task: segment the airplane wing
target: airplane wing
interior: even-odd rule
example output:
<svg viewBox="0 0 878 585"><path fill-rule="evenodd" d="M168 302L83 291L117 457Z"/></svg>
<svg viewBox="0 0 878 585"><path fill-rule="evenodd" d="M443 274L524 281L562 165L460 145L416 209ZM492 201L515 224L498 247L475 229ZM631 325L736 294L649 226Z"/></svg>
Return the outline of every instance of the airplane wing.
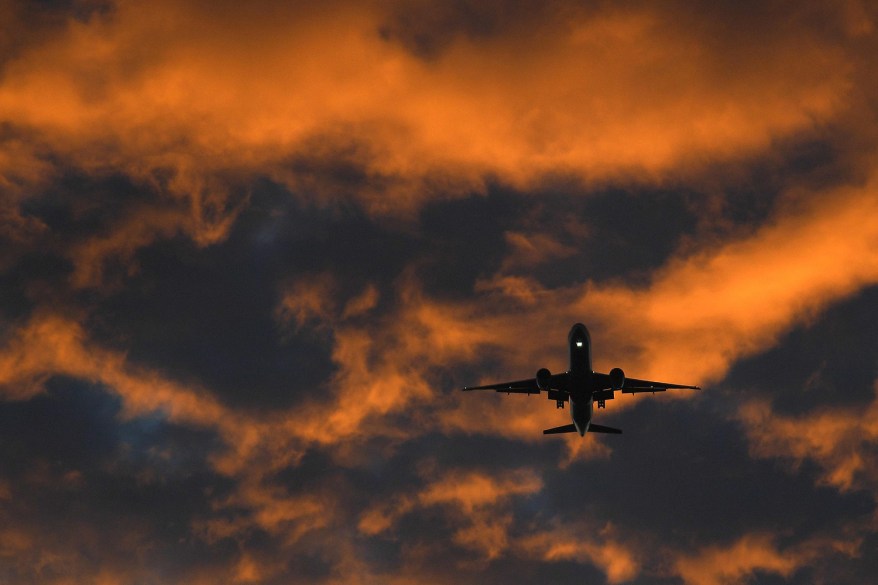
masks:
<svg viewBox="0 0 878 585"><path fill-rule="evenodd" d="M621 393L661 392L670 389L701 389L697 386L683 385L652 381L635 379L631 378L626 378L621 389Z"/></svg>
<svg viewBox="0 0 878 585"><path fill-rule="evenodd" d="M529 379L470 387L464 387L462 391L483 390L494 390L498 392L509 393L538 394L542 393L535 378L529 378ZM567 377L567 373L562 373L549 376L549 386L554 390L558 390L566 392L568 388Z"/></svg>
<svg viewBox="0 0 878 585"><path fill-rule="evenodd" d="M659 392L671 389L701 389L697 386L685 385L653 381L637 379L625 377L623 387L619 389L623 393ZM602 390L608 390L612 389L612 381L609 375L605 374L600 374L596 372L594 375L598 387Z"/></svg>
<svg viewBox="0 0 878 585"><path fill-rule="evenodd" d="M498 392L512 393L539 394L540 390L534 377L530 379L479 386L469 387L464 387L462 391L483 390L494 390Z"/></svg>

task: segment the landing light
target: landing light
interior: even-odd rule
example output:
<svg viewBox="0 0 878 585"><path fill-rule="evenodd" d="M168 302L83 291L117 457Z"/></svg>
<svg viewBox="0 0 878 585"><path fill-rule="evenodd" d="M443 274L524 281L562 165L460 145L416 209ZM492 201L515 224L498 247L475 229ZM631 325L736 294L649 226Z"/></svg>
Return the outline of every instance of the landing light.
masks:
<svg viewBox="0 0 878 585"><path fill-rule="evenodd" d="M581 347L583 346L583 342L581 341L577 341L576 344L577 347Z"/></svg>

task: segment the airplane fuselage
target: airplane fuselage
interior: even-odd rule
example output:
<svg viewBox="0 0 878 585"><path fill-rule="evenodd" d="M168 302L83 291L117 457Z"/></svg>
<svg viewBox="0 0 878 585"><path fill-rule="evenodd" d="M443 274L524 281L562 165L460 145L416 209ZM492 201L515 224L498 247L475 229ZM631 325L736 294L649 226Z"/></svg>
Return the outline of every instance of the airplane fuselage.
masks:
<svg viewBox="0 0 878 585"><path fill-rule="evenodd" d="M572 421L578 433L582 436L587 432L592 419L594 400L592 390L592 380L593 372L591 358L591 344L589 332L584 325L578 323L572 327L568 337L570 356L570 387L569 402Z"/></svg>

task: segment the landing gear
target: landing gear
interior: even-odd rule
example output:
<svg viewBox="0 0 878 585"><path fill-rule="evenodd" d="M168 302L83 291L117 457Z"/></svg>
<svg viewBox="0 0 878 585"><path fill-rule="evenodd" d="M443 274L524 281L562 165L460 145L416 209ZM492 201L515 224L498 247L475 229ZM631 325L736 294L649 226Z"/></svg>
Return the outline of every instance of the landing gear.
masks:
<svg viewBox="0 0 878 585"><path fill-rule="evenodd" d="M556 408L559 409L564 409L564 400L556 400Z"/></svg>
<svg viewBox="0 0 878 585"><path fill-rule="evenodd" d="M599 409L604 409L605 407L605 400L598 400L597 403Z"/></svg>

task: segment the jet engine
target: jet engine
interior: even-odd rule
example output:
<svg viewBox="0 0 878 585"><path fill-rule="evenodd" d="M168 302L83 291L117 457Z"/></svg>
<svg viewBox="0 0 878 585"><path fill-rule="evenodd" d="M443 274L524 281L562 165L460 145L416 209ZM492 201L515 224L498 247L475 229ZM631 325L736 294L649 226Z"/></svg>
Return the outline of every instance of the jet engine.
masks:
<svg viewBox="0 0 878 585"><path fill-rule="evenodd" d="M542 368L537 371L535 378L538 388L543 391L550 391L551 376L551 372L546 368Z"/></svg>
<svg viewBox="0 0 878 585"><path fill-rule="evenodd" d="M609 373L610 382L613 390L618 390L622 388L625 381L625 377L624 373L622 369L617 367L612 369Z"/></svg>

